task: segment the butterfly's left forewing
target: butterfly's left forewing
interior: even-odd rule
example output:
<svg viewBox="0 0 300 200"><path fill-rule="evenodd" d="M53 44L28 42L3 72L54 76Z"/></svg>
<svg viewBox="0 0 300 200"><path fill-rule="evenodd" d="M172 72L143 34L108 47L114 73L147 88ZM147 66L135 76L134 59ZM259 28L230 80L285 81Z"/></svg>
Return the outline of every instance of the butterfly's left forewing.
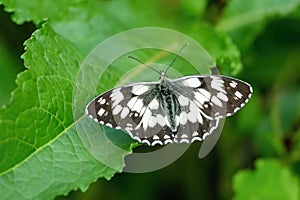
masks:
<svg viewBox="0 0 300 200"><path fill-rule="evenodd" d="M166 124L165 119L165 114L161 109L160 103L158 98L157 82L142 82L116 88L108 91L105 93L98 96L87 105L86 110L87 115L95 121L101 124L108 126L112 128L126 130L131 136L133 138L141 142L154 145L155 144L163 144L163 138L172 137L172 133Z"/></svg>

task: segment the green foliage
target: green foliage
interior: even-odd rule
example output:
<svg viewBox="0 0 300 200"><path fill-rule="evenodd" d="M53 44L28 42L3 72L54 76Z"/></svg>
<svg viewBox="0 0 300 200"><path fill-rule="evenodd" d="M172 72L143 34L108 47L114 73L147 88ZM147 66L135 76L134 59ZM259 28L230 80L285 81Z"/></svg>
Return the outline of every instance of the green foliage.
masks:
<svg viewBox="0 0 300 200"><path fill-rule="evenodd" d="M299 197L299 186L298 179L292 174L288 168L281 166L279 162L275 160L269 159L264 160L256 160L256 167L255 171L243 170L237 173L234 177L234 181L233 186L236 192L234 199L237 200L255 199L259 200L268 199L282 199L297 200Z"/></svg>
<svg viewBox="0 0 300 200"><path fill-rule="evenodd" d="M254 86L254 95L248 105L227 122L221 138L214 153L216 158L198 160L195 144L183 159L170 168L166 168L160 173L152 173L143 180L142 175L133 180L129 178L115 183L115 178L108 182L101 182L99 195L103 198L112 199L136 199L142 196L146 199L162 198L153 190L166 194L166 191L181 192L177 187L181 185L185 191L176 196L186 199L200 199L193 194L198 191L203 199L227 199L233 196L232 187L230 181L233 175L233 187L235 199L299 199L300 157L300 133L299 129L300 113L298 103L300 99L299 87L300 19L300 0L276 1L259 1L232 0L219 7L220 1L163 1L159 0L149 1L130 0L104 1L93 0L47 1L0 0L5 11L11 13L12 22L20 25L26 22L32 22L37 29L25 43L25 52L22 57L25 67L13 83L19 66L4 39L9 36L0 32L0 105L4 107L0 111L0 199L52 199L60 195L65 195L74 190L86 191L90 184L100 178L110 179L124 167L124 158L138 145L123 132L106 129L106 135L98 134L93 122L84 115L84 107L89 99L85 94L90 92L87 88L81 87L83 97L76 111L80 114L74 118L73 98L76 87L75 82L79 68L84 59L96 45L113 35L136 27L164 27L179 31L191 37L203 46L220 68L221 73L232 76L237 75ZM101 92L113 87L132 68L134 61L125 59L126 54L113 62L111 67L104 73L99 82L96 92ZM168 64L173 55L164 54L156 49L137 50L132 53L143 60ZM97 138L89 141L91 145L97 144L101 150L98 161L83 143L83 136ZM126 82L154 78L143 69L122 80ZM184 59L179 59L174 68L183 74L195 73ZM255 157L274 157L255 161L256 167L254 171L240 170L241 166L251 167ZM86 135L79 134L81 128ZM209 19L216 19L213 25ZM173 182L176 186L168 188ZM121 149L114 149L115 145ZM87 83L91 80L83 80Z"/></svg>
<svg viewBox="0 0 300 200"><path fill-rule="evenodd" d="M265 26L267 22L275 18L281 17L289 14L294 11L298 8L300 4L300 0L287 0L283 1L279 0L267 0L263 1L257 0L250 1L244 0L231 0L225 10L222 18L217 25L217 29L221 31L227 32L233 39L242 49L247 48L253 41L258 34L262 31Z"/></svg>
<svg viewBox="0 0 300 200"><path fill-rule="evenodd" d="M111 151L106 141L102 139L102 145L107 145L107 152L103 152L104 156L114 155L116 159L112 159L118 162L119 169L110 169L105 165L94 159L82 144L76 132L75 124L82 123L87 123L85 119L73 119L72 110L72 89L74 80L79 63L82 58L67 41L58 35L46 24L39 30L32 34L32 38L26 42L26 52L23 57L28 70L20 74L17 80L18 87L13 94L13 101L5 109L1 111L1 119L0 124L2 132L1 137L1 185L0 189L3 199L40 199L53 198L58 194L64 194L72 189L80 188L84 191L90 183L100 177L104 177L110 179L116 171L120 171L123 166L122 159L124 155L116 155ZM28 182L33 184L26 184Z"/></svg>
<svg viewBox="0 0 300 200"><path fill-rule="evenodd" d="M26 22L31 21L37 24L46 19L57 18L62 18L64 17L64 13L68 11L68 9L77 4L78 4L85 1L83 0L61 1L40 1L40 2L16 0L10 1L12 0L2 0L0 3L4 4L5 6L5 11L9 12L13 12L12 20L16 22L14 23L20 24Z"/></svg>

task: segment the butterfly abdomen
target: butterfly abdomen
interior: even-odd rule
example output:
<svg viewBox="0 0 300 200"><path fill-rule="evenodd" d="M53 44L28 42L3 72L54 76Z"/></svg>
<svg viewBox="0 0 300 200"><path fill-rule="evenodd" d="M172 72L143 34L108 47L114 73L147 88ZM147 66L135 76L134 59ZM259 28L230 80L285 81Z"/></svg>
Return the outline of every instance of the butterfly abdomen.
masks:
<svg viewBox="0 0 300 200"><path fill-rule="evenodd" d="M162 86L161 88L160 97L161 105L166 117L166 124L168 125L172 132L177 132L179 124L180 106L177 98L170 90L168 86Z"/></svg>

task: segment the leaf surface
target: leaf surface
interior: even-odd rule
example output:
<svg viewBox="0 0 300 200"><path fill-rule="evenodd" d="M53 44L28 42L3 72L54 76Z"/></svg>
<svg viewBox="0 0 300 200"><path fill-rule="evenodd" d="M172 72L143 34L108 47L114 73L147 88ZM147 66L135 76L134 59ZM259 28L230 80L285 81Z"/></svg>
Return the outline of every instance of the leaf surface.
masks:
<svg viewBox="0 0 300 200"><path fill-rule="evenodd" d="M271 159L261 159L256 161L255 170L253 171L247 170L239 171L234 177L234 181L233 185L234 187L235 195L234 199L237 200L256 199L260 200L265 199L285 199L294 200L299 199L299 184L297 179L291 172L287 167L281 165L277 160Z"/></svg>

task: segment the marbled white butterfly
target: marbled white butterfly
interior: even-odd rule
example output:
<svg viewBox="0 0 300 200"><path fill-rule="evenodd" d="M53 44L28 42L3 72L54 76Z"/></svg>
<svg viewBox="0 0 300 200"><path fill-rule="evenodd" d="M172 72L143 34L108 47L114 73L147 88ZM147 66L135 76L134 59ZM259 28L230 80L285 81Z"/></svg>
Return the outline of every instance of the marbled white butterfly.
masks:
<svg viewBox="0 0 300 200"><path fill-rule="evenodd" d="M251 97L252 91L252 87L247 83L240 80L229 77L218 75L200 75L184 76L173 80L167 77L166 72L176 59L177 55L168 67L165 72L160 72L160 79L156 82L139 82L115 88L108 91L98 96L87 105L86 110L87 115L95 121L112 128L126 130L132 138L149 145L154 145L158 144L162 145L170 143L191 143L197 140L201 141L218 127L219 119L232 115L245 105Z"/></svg>

